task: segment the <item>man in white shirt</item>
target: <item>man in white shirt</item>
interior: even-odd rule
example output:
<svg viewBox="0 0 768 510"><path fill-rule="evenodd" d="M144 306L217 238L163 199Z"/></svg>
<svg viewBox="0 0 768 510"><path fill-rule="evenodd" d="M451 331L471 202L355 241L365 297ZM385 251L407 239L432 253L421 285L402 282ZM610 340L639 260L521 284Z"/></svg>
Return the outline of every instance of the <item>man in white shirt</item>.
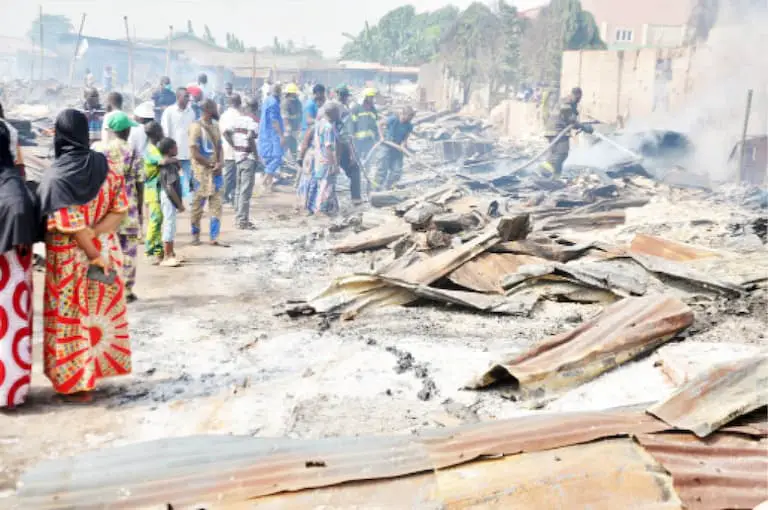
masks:
<svg viewBox="0 0 768 510"><path fill-rule="evenodd" d="M128 143L132 150L133 166L136 177L137 175L138 205L139 223L143 226L143 192L145 179L144 170L143 159L146 148L148 144L148 139L145 129L146 124L153 121L155 113L153 101L147 101L137 106L134 110L134 120L140 125L132 127L128 138Z"/></svg>
<svg viewBox="0 0 768 510"><path fill-rule="evenodd" d="M182 190L183 198L188 198L194 189L194 177L190 160L189 141L189 128L197 120L194 112L189 106L190 97L186 88L182 87L176 90L176 104L170 106L162 113L161 124L164 135L175 140L178 148L177 158L182 169Z"/></svg>
<svg viewBox="0 0 768 510"><path fill-rule="evenodd" d="M224 179L224 190L222 198L223 203L228 204L233 202L237 179L237 167L235 157L234 149L225 136L223 137ZM238 95L237 106L233 101L234 95L230 95L228 99L229 103L229 108L224 111L219 120L219 128L222 134L229 130L232 130L236 119L241 115L239 109L241 105L240 95Z"/></svg>
<svg viewBox="0 0 768 510"><path fill-rule="evenodd" d="M258 131L258 125L255 119L258 101L254 99L249 102L248 110L242 108L242 101L239 94L233 94L230 100L231 107L228 111L234 110L235 114L225 128L221 128L223 139L232 147L235 161L237 166L237 175L236 188L234 197L236 213L236 228L243 230L252 230L256 227L249 221L250 207L250 202L253 192L257 162L256 157L256 139Z"/></svg>
<svg viewBox="0 0 768 510"><path fill-rule="evenodd" d="M123 96L118 92L110 92L107 96L105 110L107 112L104 117L102 127L100 140L106 143L110 141L114 138L114 134L108 129L109 119L116 113L122 111L123 103Z"/></svg>

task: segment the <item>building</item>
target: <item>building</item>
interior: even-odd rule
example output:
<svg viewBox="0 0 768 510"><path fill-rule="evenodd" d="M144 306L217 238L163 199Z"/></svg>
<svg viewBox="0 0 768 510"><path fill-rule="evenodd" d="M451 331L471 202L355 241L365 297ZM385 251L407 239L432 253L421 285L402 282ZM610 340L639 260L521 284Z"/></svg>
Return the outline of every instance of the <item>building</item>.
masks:
<svg viewBox="0 0 768 510"><path fill-rule="evenodd" d="M661 48L682 46L685 41L688 21L694 6L694 0L581 0L582 8L592 14L599 29L602 40L607 44L609 49L634 49L650 47Z"/></svg>
<svg viewBox="0 0 768 510"><path fill-rule="evenodd" d="M42 74L46 79L56 75L59 63L56 54L49 50L44 50L41 56L41 49L33 44L28 39L0 36L0 81L15 79L40 79L41 74L40 69L42 59L43 70Z"/></svg>

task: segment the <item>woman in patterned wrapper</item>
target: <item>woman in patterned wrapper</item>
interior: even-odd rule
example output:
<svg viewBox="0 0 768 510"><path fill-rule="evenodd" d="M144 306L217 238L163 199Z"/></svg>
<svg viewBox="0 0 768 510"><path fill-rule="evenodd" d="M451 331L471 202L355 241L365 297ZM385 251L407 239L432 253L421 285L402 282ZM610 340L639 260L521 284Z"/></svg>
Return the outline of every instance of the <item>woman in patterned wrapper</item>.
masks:
<svg viewBox="0 0 768 510"><path fill-rule="evenodd" d="M39 215L36 198L27 188L14 164L10 129L6 123L0 121L0 408L17 406L23 403L29 390L32 358L31 353L32 321L32 244L40 240Z"/></svg>
<svg viewBox="0 0 768 510"><path fill-rule="evenodd" d="M57 392L68 396L67 400L88 401L98 379L131 373L131 360L122 265L123 256L116 232L128 210L123 176L108 166L105 156L88 148L88 119L80 112L69 109L60 113L56 120L54 146L56 159L52 167L45 172L39 188L41 211L47 223L46 243L47 259L44 306L44 371Z"/></svg>

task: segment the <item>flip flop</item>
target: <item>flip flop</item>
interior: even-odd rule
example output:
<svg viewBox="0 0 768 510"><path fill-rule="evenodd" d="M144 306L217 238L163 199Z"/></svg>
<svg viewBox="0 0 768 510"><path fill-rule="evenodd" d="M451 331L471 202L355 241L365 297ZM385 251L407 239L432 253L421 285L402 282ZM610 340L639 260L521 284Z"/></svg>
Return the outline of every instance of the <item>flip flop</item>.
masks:
<svg viewBox="0 0 768 510"><path fill-rule="evenodd" d="M231 247L231 245L224 243L220 241L211 241L209 244L212 246L216 247L229 248Z"/></svg>

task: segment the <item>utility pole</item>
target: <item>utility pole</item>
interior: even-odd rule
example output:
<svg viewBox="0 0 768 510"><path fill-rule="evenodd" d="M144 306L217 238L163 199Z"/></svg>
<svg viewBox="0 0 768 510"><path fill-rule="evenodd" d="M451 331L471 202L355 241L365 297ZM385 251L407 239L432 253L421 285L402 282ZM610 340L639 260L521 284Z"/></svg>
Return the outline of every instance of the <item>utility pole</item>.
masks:
<svg viewBox="0 0 768 510"><path fill-rule="evenodd" d="M748 179L744 170L745 158L747 149L746 146L746 141L753 97L753 89L748 90L745 115L741 140L739 163L739 171L740 181L743 182Z"/></svg>
<svg viewBox="0 0 768 510"><path fill-rule="evenodd" d="M75 68L76 59L78 54L86 17L86 13L83 13L81 17L81 22L79 27L78 34L75 47L73 56L70 68L69 81L70 88L73 84Z"/></svg>
<svg viewBox="0 0 768 510"><path fill-rule="evenodd" d="M132 108L135 107L135 90L133 72L133 49L129 29L128 20L127 16L124 16L124 22L126 34L126 38L128 47L128 75L130 84L131 94L131 102Z"/></svg>
<svg viewBox="0 0 768 510"><path fill-rule="evenodd" d="M171 58L172 46L173 26L169 24L169 31L168 36L166 57L165 74L170 79L171 67Z"/></svg>
<svg viewBox="0 0 768 510"><path fill-rule="evenodd" d="M42 83L44 76L44 42L43 38L44 34L43 21L43 12L42 5L39 6L40 42L40 79Z"/></svg>

